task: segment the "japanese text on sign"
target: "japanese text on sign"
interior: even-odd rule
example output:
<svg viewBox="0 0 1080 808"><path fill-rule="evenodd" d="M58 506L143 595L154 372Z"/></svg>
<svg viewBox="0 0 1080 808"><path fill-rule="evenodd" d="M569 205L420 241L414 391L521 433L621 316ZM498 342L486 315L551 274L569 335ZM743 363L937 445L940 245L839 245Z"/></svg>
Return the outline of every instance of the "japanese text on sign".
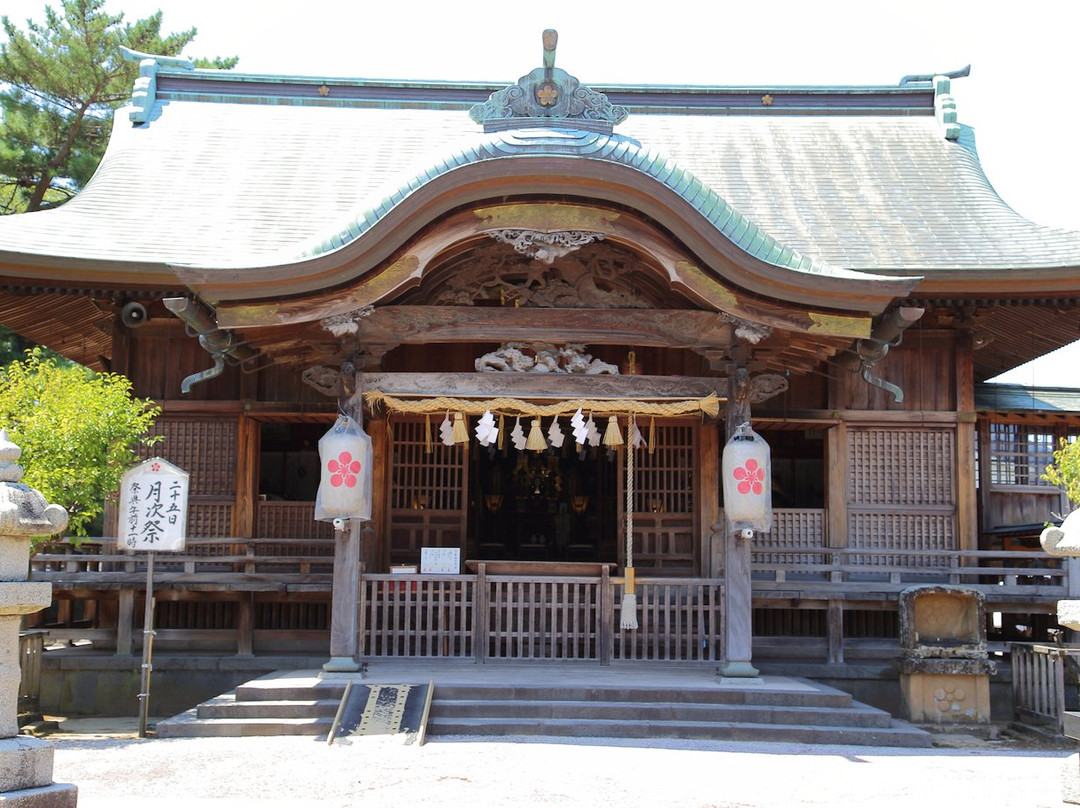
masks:
<svg viewBox="0 0 1080 808"><path fill-rule="evenodd" d="M174 465L159 458L152 458L127 471L122 478L121 487L118 538L119 545L130 550L183 551L185 540L189 475Z"/></svg>

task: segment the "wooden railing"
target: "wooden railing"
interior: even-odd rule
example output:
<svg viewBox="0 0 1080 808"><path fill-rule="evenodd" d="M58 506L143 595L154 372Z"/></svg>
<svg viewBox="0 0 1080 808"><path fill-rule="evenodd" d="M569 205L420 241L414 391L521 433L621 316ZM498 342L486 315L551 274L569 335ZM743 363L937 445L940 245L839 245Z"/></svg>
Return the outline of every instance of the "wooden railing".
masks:
<svg viewBox="0 0 1080 808"><path fill-rule="evenodd" d="M619 630L624 580L607 576L537 576L487 575L482 564L476 575L364 575L361 584L360 650L364 656L473 658L481 662L489 660L588 660L606 664L614 660L716 661L722 658L722 584L719 580L639 579L636 586L638 630Z"/></svg>
<svg viewBox="0 0 1080 808"><path fill-rule="evenodd" d="M983 592L989 602L1030 601L1050 601L1069 596L1080 580L1077 559L1052 558L1043 552L935 550L890 550L886 561L879 550L842 549L792 549L785 552L786 560L780 560L772 549L753 549L753 589L756 594L765 595L780 592L834 599L858 599L861 594L878 596L895 594L907 587L918 584L947 584L967 586Z"/></svg>
<svg viewBox="0 0 1080 808"><path fill-rule="evenodd" d="M155 554L155 582L180 586L194 575L204 579L203 584L215 579L224 585L242 576L272 575L315 576L310 581L329 583L333 564L333 543L315 539L277 539L188 538L183 552ZM31 579L40 581L93 583L120 582L144 583L146 568L146 554L118 550L115 539L105 538L75 543L68 541L50 544L34 554L29 562Z"/></svg>
<svg viewBox="0 0 1080 808"><path fill-rule="evenodd" d="M1014 717L1022 723L1051 726L1058 734L1063 732L1067 701L1072 701L1066 687L1076 687L1076 677L1068 675L1067 666L1075 666L1080 657L1080 646L1068 646L1025 643L1010 643Z"/></svg>

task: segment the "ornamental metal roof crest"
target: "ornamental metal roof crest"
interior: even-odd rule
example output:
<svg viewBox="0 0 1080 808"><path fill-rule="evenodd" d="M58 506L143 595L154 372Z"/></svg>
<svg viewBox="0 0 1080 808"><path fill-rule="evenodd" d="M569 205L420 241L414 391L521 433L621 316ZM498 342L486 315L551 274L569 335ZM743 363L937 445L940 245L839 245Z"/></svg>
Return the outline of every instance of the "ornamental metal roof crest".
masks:
<svg viewBox="0 0 1080 808"><path fill-rule="evenodd" d="M621 123L629 115L625 107L612 105L604 94L584 86L574 77L554 66L558 34L553 28L543 31L544 65L520 78L518 82L492 94L486 102L473 106L469 113L472 120L483 125L486 132L531 126L552 127L555 118L572 121L574 127L610 134L614 125Z"/></svg>

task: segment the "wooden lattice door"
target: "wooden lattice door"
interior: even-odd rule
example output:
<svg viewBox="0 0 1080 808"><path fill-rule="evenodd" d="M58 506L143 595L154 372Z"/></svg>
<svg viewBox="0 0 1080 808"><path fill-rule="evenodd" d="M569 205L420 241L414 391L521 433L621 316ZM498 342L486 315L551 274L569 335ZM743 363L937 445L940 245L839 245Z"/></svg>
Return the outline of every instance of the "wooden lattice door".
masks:
<svg viewBox="0 0 1080 808"><path fill-rule="evenodd" d="M698 423L684 421L650 424L643 420L638 423L643 435L650 440L651 448L642 447L634 450L634 565L636 569L664 575L693 575L697 573L699 561L695 476ZM619 564L625 563L625 545L620 541ZM625 483L625 467L622 468L620 490Z"/></svg>
<svg viewBox="0 0 1080 808"><path fill-rule="evenodd" d="M389 547L391 564L419 564L421 547L460 547L464 551L468 500L467 443L447 447L438 438L437 423L428 425L425 419L392 421L392 463L389 493Z"/></svg>

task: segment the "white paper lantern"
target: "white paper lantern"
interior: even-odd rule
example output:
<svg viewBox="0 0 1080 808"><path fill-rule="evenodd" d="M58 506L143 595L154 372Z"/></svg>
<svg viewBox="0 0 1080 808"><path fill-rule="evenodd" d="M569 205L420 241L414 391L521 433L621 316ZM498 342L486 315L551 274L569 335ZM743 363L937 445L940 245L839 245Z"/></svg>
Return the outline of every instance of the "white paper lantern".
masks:
<svg viewBox="0 0 1080 808"><path fill-rule="evenodd" d="M739 425L725 447L722 458L722 474L725 513L734 530L751 530L762 532L770 531L772 518L771 495L771 453L768 444L747 424Z"/></svg>
<svg viewBox="0 0 1080 808"><path fill-rule="evenodd" d="M314 518L321 521L332 521L336 519L370 519L372 504L373 455L371 439L353 419L346 415L340 415L334 425L319 441L320 467L320 482L316 498Z"/></svg>

